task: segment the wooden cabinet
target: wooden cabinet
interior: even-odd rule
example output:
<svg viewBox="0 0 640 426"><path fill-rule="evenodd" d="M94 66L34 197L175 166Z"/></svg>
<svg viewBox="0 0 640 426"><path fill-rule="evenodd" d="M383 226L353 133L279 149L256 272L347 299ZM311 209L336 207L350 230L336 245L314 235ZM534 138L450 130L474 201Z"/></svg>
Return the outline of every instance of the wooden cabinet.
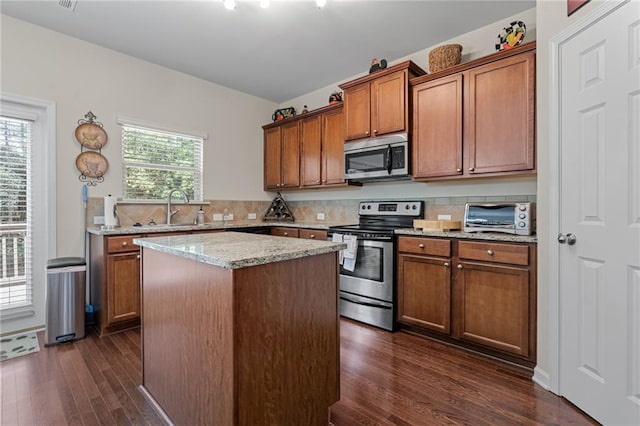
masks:
<svg viewBox="0 0 640 426"><path fill-rule="evenodd" d="M534 366L536 354L536 257L535 246L531 244L476 241L462 241L451 239L401 236L398 240L398 268L397 272L398 310L397 322L413 329L426 331L433 337L441 336L444 340L527 366Z"/></svg>
<svg viewBox="0 0 640 426"><path fill-rule="evenodd" d="M404 132L410 132L410 106L409 79L426 73L411 61L407 61L338 86L344 90L344 120L345 126L344 139L348 141L381 136L386 134Z"/></svg>
<svg viewBox="0 0 640 426"><path fill-rule="evenodd" d="M299 231L297 228L281 227L274 227L272 228L271 229L271 235L273 236L277 236L294 238L298 238L299 236Z"/></svg>
<svg viewBox="0 0 640 426"><path fill-rule="evenodd" d="M107 334L140 325L140 251L138 246L133 243L133 239L142 237L142 235L110 236L104 236L90 235L90 248L91 302L96 311L96 324L99 335Z"/></svg>
<svg viewBox="0 0 640 426"><path fill-rule="evenodd" d="M400 237L398 241L398 261L397 272L398 284L397 288L398 300L398 321L447 334L451 333L451 260L450 241L441 239Z"/></svg>
<svg viewBox="0 0 640 426"><path fill-rule="evenodd" d="M300 183L302 187L314 187L345 184L344 173L344 144L342 105L334 105L319 110L300 120L301 162L301 178Z"/></svg>
<svg viewBox="0 0 640 426"><path fill-rule="evenodd" d="M323 230L313 229L298 228L286 227L272 227L271 230L271 235L276 236L280 236L294 238L312 239L323 240L327 240L327 231Z"/></svg>
<svg viewBox="0 0 640 426"><path fill-rule="evenodd" d="M498 53L436 73L412 79L413 110L413 178L417 180L428 180L535 173L535 41L513 50Z"/></svg>
<svg viewBox="0 0 640 426"><path fill-rule="evenodd" d="M300 184L300 164L299 124L298 120L265 129L264 134L264 185L265 189L281 189L298 187Z"/></svg>

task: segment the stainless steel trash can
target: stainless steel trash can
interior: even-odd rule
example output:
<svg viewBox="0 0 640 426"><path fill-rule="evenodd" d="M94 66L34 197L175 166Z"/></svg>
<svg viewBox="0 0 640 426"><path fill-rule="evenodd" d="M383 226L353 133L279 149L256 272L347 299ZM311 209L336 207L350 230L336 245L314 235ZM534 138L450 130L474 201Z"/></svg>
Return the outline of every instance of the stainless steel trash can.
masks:
<svg viewBox="0 0 640 426"><path fill-rule="evenodd" d="M48 260L46 268L47 275L46 284L46 312L45 335L45 346L83 338L85 337L85 293L86 263L84 258L78 257L65 257Z"/></svg>

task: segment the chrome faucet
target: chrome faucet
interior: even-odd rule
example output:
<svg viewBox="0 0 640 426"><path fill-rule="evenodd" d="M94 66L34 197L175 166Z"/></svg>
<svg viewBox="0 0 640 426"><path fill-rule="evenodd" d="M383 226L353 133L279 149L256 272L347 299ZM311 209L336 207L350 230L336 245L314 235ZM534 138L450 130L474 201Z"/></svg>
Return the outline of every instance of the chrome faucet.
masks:
<svg viewBox="0 0 640 426"><path fill-rule="evenodd" d="M177 192L181 193L183 197L183 201L188 204L189 200L188 196L185 191L184 191L180 189L174 189L169 192L167 204L167 222L166 220L167 225L170 225L172 216L179 212L180 208L175 209L177 210L172 211L171 209L171 205L172 195L176 192Z"/></svg>

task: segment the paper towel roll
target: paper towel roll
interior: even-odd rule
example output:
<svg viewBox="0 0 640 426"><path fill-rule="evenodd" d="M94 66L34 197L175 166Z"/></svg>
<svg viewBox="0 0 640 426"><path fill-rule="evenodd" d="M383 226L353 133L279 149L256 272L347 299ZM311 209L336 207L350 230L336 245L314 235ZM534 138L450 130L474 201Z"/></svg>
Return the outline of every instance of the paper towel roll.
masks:
<svg viewBox="0 0 640 426"><path fill-rule="evenodd" d="M116 212L116 198L109 195L104 198L104 223L105 227L116 227L118 224L118 220Z"/></svg>

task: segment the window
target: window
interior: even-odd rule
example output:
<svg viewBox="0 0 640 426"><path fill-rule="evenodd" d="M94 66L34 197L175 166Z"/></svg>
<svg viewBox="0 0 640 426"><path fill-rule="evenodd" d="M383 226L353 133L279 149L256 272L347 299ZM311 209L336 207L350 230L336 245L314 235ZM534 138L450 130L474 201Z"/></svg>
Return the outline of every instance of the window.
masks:
<svg viewBox="0 0 640 426"><path fill-rule="evenodd" d="M123 195L124 199L145 200L164 200L171 189L183 189L192 200L201 201L203 197L202 180L203 169L202 165L203 137L193 136L143 127L120 121L122 125L123 181Z"/></svg>
<svg viewBox="0 0 640 426"><path fill-rule="evenodd" d="M0 116L0 181L3 189L0 193L0 244L2 249L0 264L0 309L7 309L30 305L32 301L31 285L27 282L27 273L30 269L29 238L27 237L30 232L28 228L27 213L28 190L32 125L31 121Z"/></svg>

